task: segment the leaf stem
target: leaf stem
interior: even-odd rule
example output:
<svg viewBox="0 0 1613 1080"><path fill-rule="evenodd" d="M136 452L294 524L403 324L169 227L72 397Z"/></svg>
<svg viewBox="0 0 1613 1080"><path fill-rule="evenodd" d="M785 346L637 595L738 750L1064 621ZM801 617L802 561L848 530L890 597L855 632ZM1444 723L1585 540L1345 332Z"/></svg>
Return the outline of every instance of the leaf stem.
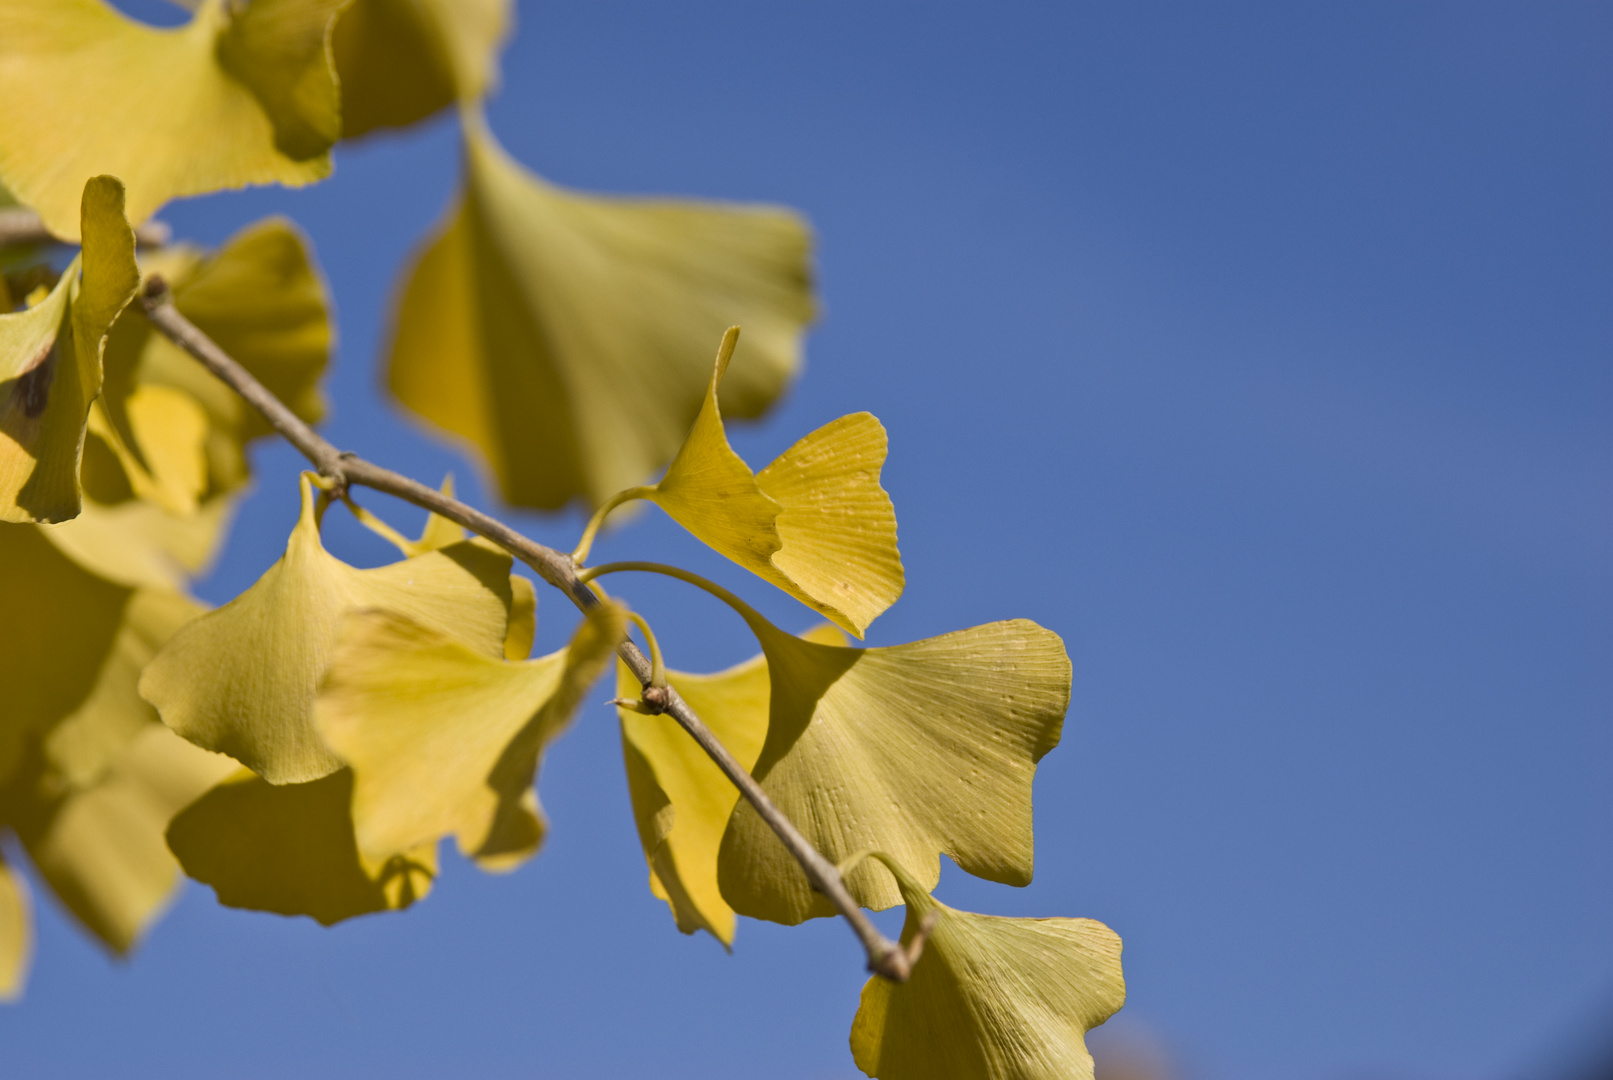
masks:
<svg viewBox="0 0 1613 1080"><path fill-rule="evenodd" d="M573 563L581 567L586 561L597 533L610 513L616 508L631 500L647 498L656 490L653 486L638 486L626 489L617 493L604 502L594 513L587 524L580 540L571 555Z"/></svg>
<svg viewBox="0 0 1613 1080"><path fill-rule="evenodd" d="M151 274L141 294L142 309L154 327L242 397L339 489L356 484L392 495L448 519L488 539L531 567L544 581L561 591L584 613L601 603L567 555L531 540L491 516L415 480L342 451L322 437L175 308L163 279ZM868 970L898 982L907 980L913 966L904 947L883 935L851 896L835 866L809 842L673 688L665 686L652 695L733 783L796 859L815 888L826 896L844 917L866 951ZM645 689L653 685L654 665L633 642L624 640L617 653Z"/></svg>

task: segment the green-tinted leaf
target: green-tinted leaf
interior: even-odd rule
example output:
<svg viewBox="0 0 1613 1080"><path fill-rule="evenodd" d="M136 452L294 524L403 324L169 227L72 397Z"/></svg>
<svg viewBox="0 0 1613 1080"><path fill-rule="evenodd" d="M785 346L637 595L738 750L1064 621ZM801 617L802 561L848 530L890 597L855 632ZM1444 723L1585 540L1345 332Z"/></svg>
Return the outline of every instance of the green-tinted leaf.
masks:
<svg viewBox="0 0 1613 1080"><path fill-rule="evenodd" d="M865 985L850 1039L855 1062L867 1075L884 1080L1093 1080L1093 1063L1083 1041L1086 1032L1112 1016L1126 1000L1119 938L1103 924L1089 919L994 917L949 909L908 879L900 884L908 909L902 940L910 941L925 917L934 917L933 929L908 982L899 984L875 975Z"/></svg>
<svg viewBox="0 0 1613 1080"><path fill-rule="evenodd" d="M405 908L428 892L437 871L434 843L371 865L361 857L355 843L351 816L352 772L346 768L309 782L275 786L242 768L180 812L168 828L166 841L187 875L213 888L221 905L292 915L308 915L325 926L365 913Z"/></svg>
<svg viewBox="0 0 1613 1080"><path fill-rule="evenodd" d="M939 879L939 853L949 854L967 873L1021 886L1031 880L1033 860L1031 797L1035 763L1057 743L1070 692L1071 666L1058 636L1026 620L998 622L906 645L861 649L821 644L787 635L748 610L742 612L762 645L771 678L769 725L753 774L776 804L826 856L835 861L867 848L888 851L930 887ZM739 803L723 839L717 866L723 896L738 913L789 924L835 912L748 803ZM847 886L862 905L879 909L899 902L897 892L876 868L865 865L850 876Z"/></svg>
<svg viewBox="0 0 1613 1080"><path fill-rule="evenodd" d="M0 1002L14 1001L20 997L27 978L32 952L32 922L28 890L24 878L5 864L4 853L0 850Z"/></svg>
<svg viewBox="0 0 1613 1080"><path fill-rule="evenodd" d="M651 499L704 543L861 637L869 623L898 599L905 578L897 547L894 509L879 480L888 444L879 420L866 413L847 415L807 435L755 477L727 442L716 395L733 348L732 329L724 339L702 409L664 478L652 488L625 493Z"/></svg>
<svg viewBox="0 0 1613 1080"><path fill-rule="evenodd" d="M618 709L625 765L636 825L649 867L651 892L668 903L680 930L687 934L703 928L728 946L733 940L735 917L717 886L718 848L739 792L687 733L666 715L649 715ZM765 657L760 656L712 676L668 671L668 680L744 768L753 766L762 748L768 726L769 680ZM618 667L619 697L637 698L641 686L623 664ZM842 645L846 639L836 628L824 626L803 635L809 640Z"/></svg>
<svg viewBox="0 0 1613 1080"><path fill-rule="evenodd" d="M254 0L249 6L206 0L186 27L160 30L132 21L101 0L0 0L0 100L17 103L0 129L0 176L20 200L37 211L52 232L68 240L79 237L77 195L89 178L103 172L117 175L128 187L128 217L140 222L171 198L260 183L307 184L330 173L328 147L339 127L334 76L328 60L329 27L344 0Z"/></svg>
<svg viewBox="0 0 1613 1080"><path fill-rule="evenodd" d="M378 611L351 615L315 712L319 731L354 770L353 816L360 851L375 861L453 833L461 850L489 869L504 870L531 856L541 844L546 828L532 790L542 752L569 722L588 687L599 678L625 633L626 609L610 602L592 611L579 626L567 650L519 663L491 659L425 626Z"/></svg>
<svg viewBox="0 0 1613 1080"><path fill-rule="evenodd" d="M356 0L341 14L332 43L341 85L343 136L352 138L377 128L408 126L457 101L472 102L491 90L497 79L496 54L508 32L513 14L510 0Z"/></svg>
<svg viewBox="0 0 1613 1080"><path fill-rule="evenodd" d="M14 828L44 880L81 923L114 951L126 953L160 912L178 879L178 868L162 837L172 815L237 766L225 758L193 747L159 725L147 725L92 786L59 792L54 784L25 776L6 793L2 814Z"/></svg>
<svg viewBox="0 0 1613 1080"><path fill-rule="evenodd" d="M746 332L727 384L727 407L733 415L754 417L768 408L798 366L800 333L811 314L807 229L795 215L776 209L583 196L558 189L521 169L473 118L465 124L465 191L410 273L398 310L389 369L390 388L411 410L482 451L509 503L555 510L578 497L593 505L651 475L675 454L709 384L709 348L729 324L742 323Z"/></svg>
<svg viewBox="0 0 1613 1080"><path fill-rule="evenodd" d="M0 314L0 521L61 521L75 516L81 508L78 475L88 410L102 383L101 350L109 327L132 296L138 283L133 235L123 214L123 187L111 177L93 177L82 188L83 249L46 299L24 313ZM4 40L4 19L0 16L0 41Z"/></svg>
<svg viewBox="0 0 1613 1080"><path fill-rule="evenodd" d="M347 611L375 607L407 615L489 657L503 657L511 595L508 556L470 541L377 569L358 570L330 556L321 545L311 480L303 474L301 515L282 558L240 597L180 630L147 668L139 692L157 707L165 723L198 745L230 754L272 783L296 783L325 776L343 764L320 740L310 718L314 694L334 651L340 619Z"/></svg>

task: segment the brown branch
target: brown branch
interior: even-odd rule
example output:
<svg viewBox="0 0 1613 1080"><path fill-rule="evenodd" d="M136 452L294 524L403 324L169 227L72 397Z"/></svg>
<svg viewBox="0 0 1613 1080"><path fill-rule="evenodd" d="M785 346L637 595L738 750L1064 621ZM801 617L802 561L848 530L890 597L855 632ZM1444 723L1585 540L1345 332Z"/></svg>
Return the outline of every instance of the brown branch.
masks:
<svg viewBox="0 0 1613 1080"><path fill-rule="evenodd" d="M71 243L50 233L36 213L24 208L0 209L0 248L18 245ZM166 245L172 239L172 230L167 224L154 220L134 227L135 239L140 245L156 247Z"/></svg>
<svg viewBox="0 0 1613 1080"><path fill-rule="evenodd" d="M580 578L570 557L526 537L485 513L412 479L342 451L323 438L174 307L165 283L155 274L148 279L140 301L149 320L161 332L239 394L322 473L340 486L359 485L389 494L440 515L484 537L522 561L586 612L601 602ZM896 981L906 981L913 961L906 949L882 935L848 891L839 870L813 846L769 798L760 785L671 687L652 687L652 664L632 641L625 641L619 649L620 657L644 687L644 702L672 716L742 793L802 867L812 885L844 916L866 951L870 971Z"/></svg>

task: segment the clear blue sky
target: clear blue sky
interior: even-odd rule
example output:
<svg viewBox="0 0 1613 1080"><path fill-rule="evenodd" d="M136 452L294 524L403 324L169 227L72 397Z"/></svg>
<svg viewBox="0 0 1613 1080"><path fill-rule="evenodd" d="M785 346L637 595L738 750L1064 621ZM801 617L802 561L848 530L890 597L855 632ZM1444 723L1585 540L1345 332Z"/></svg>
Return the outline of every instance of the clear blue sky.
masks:
<svg viewBox="0 0 1613 1080"><path fill-rule="evenodd" d="M974 911L1100 917L1125 938L1130 1002L1113 1026L1164 1043L1183 1076L1213 1080L1547 1080L1541 1063L1613 1013L1613 147L1613 6L1467 2L1252 5L524 4L491 123L513 154L556 181L585 188L788 202L816 223L825 316L809 338L807 375L776 414L735 441L758 464L832 416L867 408L884 420L909 589L869 636L890 644L1013 615L1031 617L1065 636L1076 683L1065 739L1037 775L1037 880L1020 891L945 872L938 896ZM130 966L110 964L48 908L27 1000L0 1013L0 1074L21 1077L500 1077L832 1080L857 1076L845 1043L863 974L853 939L836 921L789 930L742 920L732 957L708 938L683 938L645 887L610 711L594 703L546 764L539 791L553 823L548 849L512 877L485 877L451 855L435 893L412 911L336 927L227 910L192 885ZM472 466L421 435L376 394L378 341L400 261L448 201L456 169L454 125L446 118L421 131L338 150L336 178L308 192L261 191L178 204L164 214L182 234L215 243L256 216L284 210L308 228L331 281L342 327L332 437L430 481L452 468L471 497L485 497ZM618 586L655 622L675 667L709 670L753 651L739 623L685 588L625 578ZM278 447L258 454L261 481L203 597L224 602L275 558L295 513L294 459ZM732 583L787 626L812 620L651 515L606 540L595 557L665 557ZM329 544L354 563L383 560L379 546L337 522ZM571 617L555 594L540 595L541 648L561 640ZM539 539L569 543L580 523L516 515Z"/></svg>

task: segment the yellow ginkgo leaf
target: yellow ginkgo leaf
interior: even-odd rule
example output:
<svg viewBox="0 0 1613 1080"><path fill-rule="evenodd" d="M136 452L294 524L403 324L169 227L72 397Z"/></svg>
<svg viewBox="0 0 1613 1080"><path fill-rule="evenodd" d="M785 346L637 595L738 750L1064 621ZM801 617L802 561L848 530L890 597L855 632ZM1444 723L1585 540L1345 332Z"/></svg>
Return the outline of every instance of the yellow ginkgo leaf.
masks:
<svg viewBox="0 0 1613 1080"><path fill-rule="evenodd" d="M221 905L288 915L306 915L327 926L361 914L406 908L427 894L438 870L434 843L372 864L362 858L356 847L350 810L353 776L348 768L307 783L272 785L245 768L229 776L175 816L167 831L167 843L187 875L213 888Z"/></svg>
<svg viewBox="0 0 1613 1080"><path fill-rule="evenodd" d="M0 315L0 522L59 521L73 517L80 511L79 470L88 412L102 382L101 350L109 327L132 296L138 284L133 233L123 215L123 187L112 177L94 177L82 188L83 249L46 298L26 311ZM0 45L0 70L4 70L4 45ZM4 20L0 17L0 42L4 42Z"/></svg>
<svg viewBox="0 0 1613 1080"><path fill-rule="evenodd" d="M172 815L238 766L228 759L196 748L157 724L150 724L129 743L97 781L89 787L58 792L54 786L22 775L7 793L1 816L13 827L43 879L81 923L117 953L128 951L165 904L178 878L178 868L162 837Z"/></svg>
<svg viewBox="0 0 1613 1080"><path fill-rule="evenodd" d="M718 848L739 795L737 790L687 733L666 715L646 715L621 707L619 714L625 766L636 825L649 867L652 893L669 904L679 929L686 934L704 928L726 946L733 942L735 914L723 899L717 881ZM768 725L769 682L766 658L759 656L712 676L668 671L668 680L742 766L750 769L761 751ZM618 666L619 697L637 698L641 686L623 664ZM803 636L827 644L844 644L846 638L834 627L822 626Z"/></svg>
<svg viewBox="0 0 1613 1080"><path fill-rule="evenodd" d="M957 911L937 902L906 874L897 874L907 911L902 940L910 942L928 920L931 930L909 980L899 984L875 975L865 985L849 1039L855 1063L869 1076L884 1080L1092 1080L1095 1071L1083 1037L1123 1007L1125 997L1120 938L1099 921L1075 918L1008 918Z"/></svg>
<svg viewBox="0 0 1613 1080"><path fill-rule="evenodd" d="M85 706L96 695L99 674L116 649L135 590L113 583L85 569L53 547L39 527L0 523L0 624L7 628L0 654L0 785L18 767L30 742Z"/></svg>
<svg viewBox="0 0 1613 1080"><path fill-rule="evenodd" d="M114 453L135 497L151 501L174 516L183 517L195 513L208 484L208 417L200 404L186 392L164 386L147 384L137 387L119 403L129 434L125 437L108 415L110 400L104 397L92 404L88 418L88 431L103 440Z"/></svg>
<svg viewBox="0 0 1613 1080"><path fill-rule="evenodd" d="M272 783L297 783L325 776L344 764L321 740L310 719L313 698L334 651L341 617L350 610L378 607L406 615L490 657L503 657L510 603L510 557L470 541L379 568L359 571L328 554L321 543L311 474L302 475L302 511L283 556L252 587L225 606L196 620L174 636L145 670L139 693L158 708L164 722L197 745L229 754Z"/></svg>
<svg viewBox="0 0 1613 1080"><path fill-rule="evenodd" d="M640 497L654 502L704 543L861 637L869 624L901 595L905 575L897 548L895 511L879 480L888 445L884 427L867 412L845 416L804 437L759 474L755 476L728 444L716 395L735 345L738 330L732 327L724 336L704 405L664 477L654 486L625 489L602 506L586 531L578 555L584 556L602 519L618 503Z"/></svg>
<svg viewBox="0 0 1613 1080"><path fill-rule="evenodd" d="M26 881L6 864L4 853L0 850L0 1002L9 1002L19 998L26 981L32 954L32 918Z"/></svg>
<svg viewBox="0 0 1613 1080"><path fill-rule="evenodd" d="M513 13L511 0L355 0L341 15L334 34L333 49L341 87L343 137L351 138L381 127L406 127L457 101L472 102L490 92L498 78L496 55L509 31Z"/></svg>
<svg viewBox="0 0 1613 1080"><path fill-rule="evenodd" d="M743 322L747 333L726 387L730 413L751 418L766 410L798 367L801 330L812 315L807 229L797 216L779 209L583 196L549 185L511 161L475 115L466 115L464 193L412 269L398 306L388 374L391 391L422 418L477 447L490 467L511 504L557 510L577 497L591 505L644 480L672 458L700 407L709 381L708 350L726 326Z"/></svg>
<svg viewBox="0 0 1613 1080"><path fill-rule="evenodd" d="M330 28L345 0L204 0L187 26L162 30L128 19L102 0L0 0L0 100L30 103L0 126L0 175L20 201L36 210L51 231L64 239L78 239L77 193L90 177L106 172L120 177L128 187L130 220L143 221L168 199L254 184L304 185L329 175L328 149L339 133L339 104L329 53Z"/></svg>
<svg viewBox="0 0 1613 1080"><path fill-rule="evenodd" d="M238 495L217 495L203 503L192 514L177 516L145 500L130 498L108 505L86 497L80 515L68 522L40 527L52 544L90 571L122 585L183 588L189 579L205 571L217 554L238 500Z"/></svg>
<svg viewBox="0 0 1613 1080"><path fill-rule="evenodd" d="M273 216L242 229L209 257L187 248L170 248L141 258L144 271L163 275L173 295L176 307L303 419L316 424L327 410L319 384L328 363L333 336L326 290L305 239L292 222ZM107 412L119 432L138 454L145 440L124 417L125 401L136 391L159 386L185 392L202 406L210 423L206 445L211 485L217 491L233 490L247 479L244 443L273 431L236 393L162 335L155 333L139 308L130 307L117 322L107 343Z"/></svg>
<svg viewBox="0 0 1613 1080"><path fill-rule="evenodd" d="M137 688L142 670L171 636L206 609L181 593L163 588L145 588L136 590L124 606L119 628L83 702L46 732L42 743L50 774L76 787L85 787L98 777L130 741L150 725L160 723L156 711L139 696Z"/></svg>
<svg viewBox="0 0 1613 1080"><path fill-rule="evenodd" d="M1007 884L1028 884L1033 866L1031 798L1035 764L1058 742L1071 684L1071 666L1059 636L1025 619L993 623L905 645L876 648L848 648L805 640L780 631L727 591L686 575L734 607L748 622L766 657L771 685L767 737L752 772L774 802L821 852L834 861L868 848L889 851L929 886L939 879L939 854L946 853L966 872ZM836 911L810 884L794 859L748 803L738 803L718 851L718 877L723 897L739 914L790 924ZM881 910L900 901L888 878L864 866L849 877L848 888L861 905Z"/></svg>
<svg viewBox="0 0 1613 1080"><path fill-rule="evenodd" d="M351 764L355 778L352 807L359 850L370 860L381 860L453 834L461 851L492 871L509 869L538 850L546 828L532 789L543 749L566 727L589 686L599 678L625 634L626 612L619 604L607 603L589 612L564 651L517 663L491 659L430 628L381 611L350 615L316 709L316 722L327 743Z"/></svg>

